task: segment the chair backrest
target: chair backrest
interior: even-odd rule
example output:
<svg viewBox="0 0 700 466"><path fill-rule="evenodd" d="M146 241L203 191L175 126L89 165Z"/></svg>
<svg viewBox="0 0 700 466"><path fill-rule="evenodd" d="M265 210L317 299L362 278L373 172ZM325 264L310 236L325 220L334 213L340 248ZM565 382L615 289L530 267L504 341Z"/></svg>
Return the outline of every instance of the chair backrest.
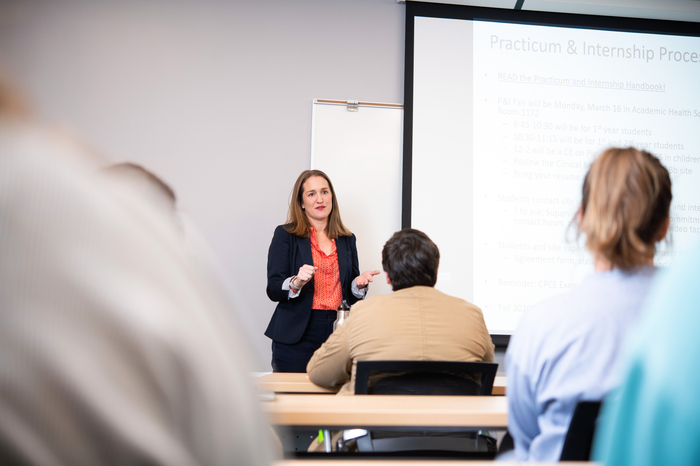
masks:
<svg viewBox="0 0 700 466"><path fill-rule="evenodd" d="M491 395L498 364L481 362L427 361L358 361L355 376L355 394L394 395Z"/></svg>
<svg viewBox="0 0 700 466"><path fill-rule="evenodd" d="M594 436L596 427L596 423L601 405L601 401L579 401L576 406L565 439L560 458L560 461L589 461Z"/></svg>

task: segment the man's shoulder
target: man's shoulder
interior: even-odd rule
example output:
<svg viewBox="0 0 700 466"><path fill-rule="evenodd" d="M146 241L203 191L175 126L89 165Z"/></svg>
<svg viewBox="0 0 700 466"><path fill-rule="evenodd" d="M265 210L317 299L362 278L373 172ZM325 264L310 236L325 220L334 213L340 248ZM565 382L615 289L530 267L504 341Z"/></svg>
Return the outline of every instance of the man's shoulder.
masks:
<svg viewBox="0 0 700 466"><path fill-rule="evenodd" d="M372 296L358 302L352 306L352 311L360 310L377 306L381 306L396 299L395 292L384 295L378 295Z"/></svg>
<svg viewBox="0 0 700 466"><path fill-rule="evenodd" d="M416 288L420 288L422 293L424 293L427 298L443 301L447 307L461 308L482 311L479 307L462 298L450 295L431 287L413 287Z"/></svg>
<svg viewBox="0 0 700 466"><path fill-rule="evenodd" d="M396 311L404 308L405 300L407 299L412 300L412 297L400 292L392 292L388 294L372 296L358 302L352 306L351 314L361 319L366 318L361 316L375 316L379 313L395 312Z"/></svg>
<svg viewBox="0 0 700 466"><path fill-rule="evenodd" d="M378 295L370 297L354 305L353 310L361 310L376 307L383 307L406 300L418 300L439 301L444 308L460 308L473 310L481 312L480 308L464 299L449 295L432 287L424 286L415 286L406 288L384 295Z"/></svg>
<svg viewBox="0 0 700 466"><path fill-rule="evenodd" d="M414 286L397 291L385 296L385 298L398 301L407 299L412 300L421 301L425 304L432 303L431 307L438 307L446 310L457 311L461 310L469 312L475 312L482 313L481 309L475 305L461 298L449 295L432 287L426 286Z"/></svg>

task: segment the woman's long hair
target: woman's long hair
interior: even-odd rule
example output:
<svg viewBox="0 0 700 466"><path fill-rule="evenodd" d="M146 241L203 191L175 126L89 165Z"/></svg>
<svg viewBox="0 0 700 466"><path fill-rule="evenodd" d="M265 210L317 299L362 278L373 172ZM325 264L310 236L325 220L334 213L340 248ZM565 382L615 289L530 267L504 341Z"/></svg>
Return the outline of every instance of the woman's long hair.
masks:
<svg viewBox="0 0 700 466"><path fill-rule="evenodd" d="M319 170L306 170L299 175L292 191L285 230L290 233L303 238L309 237L311 233L310 229L311 225L304 211L301 207L303 202L302 199L304 188L304 183L311 177L317 176L325 179L328 183L332 197L332 205L326 228L326 234L330 239L335 239L341 236L349 236L352 234L344 225L340 216L337 198L332 184L328 176L323 172Z"/></svg>
<svg viewBox="0 0 700 466"><path fill-rule="evenodd" d="M672 197L670 175L658 158L647 152L628 147L607 149L593 162L585 178L582 191L582 218L579 225L579 232L587 234L586 245L591 254L607 259L614 268L628 270L653 260L661 226L669 216Z"/></svg>

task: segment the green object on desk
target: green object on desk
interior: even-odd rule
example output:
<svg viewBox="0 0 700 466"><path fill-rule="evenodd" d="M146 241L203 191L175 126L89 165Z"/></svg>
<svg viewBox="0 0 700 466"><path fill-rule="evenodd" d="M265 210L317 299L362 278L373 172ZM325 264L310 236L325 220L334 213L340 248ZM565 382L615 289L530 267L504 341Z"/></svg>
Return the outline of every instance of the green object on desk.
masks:
<svg viewBox="0 0 700 466"><path fill-rule="evenodd" d="M322 443L324 440L323 430L319 430L318 437L318 443Z"/></svg>

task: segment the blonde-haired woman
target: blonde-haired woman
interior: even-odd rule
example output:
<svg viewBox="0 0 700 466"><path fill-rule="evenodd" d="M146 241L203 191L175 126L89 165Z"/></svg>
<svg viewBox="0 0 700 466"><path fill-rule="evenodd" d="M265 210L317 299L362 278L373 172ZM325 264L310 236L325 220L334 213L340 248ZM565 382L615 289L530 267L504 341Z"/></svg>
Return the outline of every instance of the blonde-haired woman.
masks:
<svg viewBox="0 0 700 466"><path fill-rule="evenodd" d="M653 264L656 243L665 238L669 225L669 211L672 198L670 175L657 158L650 154L630 147L608 149L593 162L584 180L581 205L577 217L579 232L586 235L586 246L593 258L595 272L584 280L577 289L536 305L523 318L509 345L506 356L506 369L508 380L509 431L514 439L516 460L555 461L559 459L564 440L576 403L580 400L600 400L617 384L616 364L622 341L636 319L656 269Z"/></svg>
<svg viewBox="0 0 700 466"><path fill-rule="evenodd" d="M320 170L305 170L298 178L294 186L286 224L276 227L268 255L268 271L267 296L278 303L265 334L272 339L272 367L275 372L305 372L307 364L313 354L325 341L332 332L332 324L336 317L335 311L344 299L351 304L365 297L368 285L380 271L370 271L360 274L355 236L345 227L341 219L335 192L328 176Z"/></svg>

